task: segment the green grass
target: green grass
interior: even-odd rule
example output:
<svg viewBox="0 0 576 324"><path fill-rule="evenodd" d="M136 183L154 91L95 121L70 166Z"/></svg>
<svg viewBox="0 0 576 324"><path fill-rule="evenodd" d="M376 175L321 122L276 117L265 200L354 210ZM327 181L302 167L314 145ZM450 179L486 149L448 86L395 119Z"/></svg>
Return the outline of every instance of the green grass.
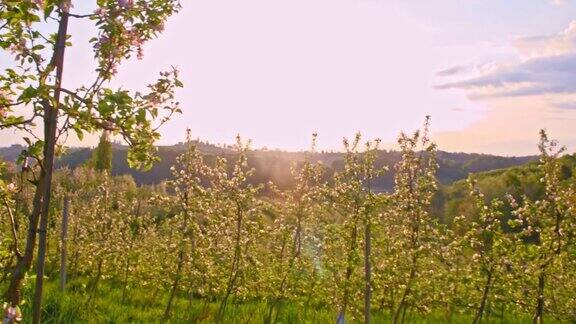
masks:
<svg viewBox="0 0 576 324"><path fill-rule="evenodd" d="M48 281L45 290L43 308L43 323L167 323L162 319L167 299L167 294L158 294L154 299L154 292L141 288L131 289L124 302L122 302L122 290L109 283L103 282L96 293L91 297L86 291L85 284L77 281L69 284L65 293L59 292L57 283ZM220 303L197 299L191 301L183 296L178 296L175 300L172 310L172 315L168 323L213 323ZM310 308L306 310L293 303L284 303L281 307L276 323L335 323L336 315L335 310ZM264 301L251 301L242 303L230 303L224 316L224 323L263 323L265 317L268 313L268 304ZM443 313L438 312L426 315L408 314L406 322L419 324L432 323L472 323L472 316L468 314L454 314L449 318ZM503 319L499 317L492 317L489 323L531 323L530 317L509 316ZM373 323L390 323L390 317L387 313L374 312L373 317ZM24 323L30 322L31 311L29 302L25 302L21 307L24 314ZM361 318L355 321L348 319L346 323L359 323L363 322ZM31 298L31 291L25 291L26 301Z"/></svg>

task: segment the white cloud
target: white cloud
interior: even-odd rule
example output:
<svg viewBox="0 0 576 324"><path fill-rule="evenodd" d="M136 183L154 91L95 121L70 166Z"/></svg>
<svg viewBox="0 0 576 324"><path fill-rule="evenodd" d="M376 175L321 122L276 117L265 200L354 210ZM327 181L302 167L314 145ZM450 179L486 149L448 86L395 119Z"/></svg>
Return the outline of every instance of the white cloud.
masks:
<svg viewBox="0 0 576 324"><path fill-rule="evenodd" d="M555 35L547 36L535 36L520 38L515 41L514 45L523 58L529 58L549 56L568 54L576 51L576 21L572 21L566 29Z"/></svg>
<svg viewBox="0 0 576 324"><path fill-rule="evenodd" d="M449 150L457 150L465 140L466 151L489 152L508 155L529 154L537 154L536 143L538 131L543 128L549 130L551 135L572 150L576 148L576 133L572 130L576 118L576 20L564 30L554 35L518 38L513 44L518 53L512 61L496 60L489 64L478 65L474 68L467 68L468 73L449 74L445 73L438 75L447 80L435 88L440 89L462 89L471 100L481 100L489 108L485 117L462 131L439 133L436 138L442 149Z"/></svg>
<svg viewBox="0 0 576 324"><path fill-rule="evenodd" d="M527 37L519 39L514 43L519 53L517 63L498 66L485 72L479 72L476 76L438 85L438 89L458 88L467 90L470 99L481 99L493 97L513 97L558 94L569 94L576 93L576 21L572 21L566 29L556 35L550 36L543 36Z"/></svg>

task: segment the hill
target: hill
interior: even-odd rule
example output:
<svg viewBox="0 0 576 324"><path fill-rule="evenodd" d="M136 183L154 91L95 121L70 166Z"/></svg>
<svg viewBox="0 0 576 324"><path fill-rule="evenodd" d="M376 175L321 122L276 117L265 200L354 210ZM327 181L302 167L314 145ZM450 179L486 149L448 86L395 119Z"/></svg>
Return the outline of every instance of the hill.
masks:
<svg viewBox="0 0 576 324"><path fill-rule="evenodd" d="M545 188L540 180L543 176L536 161L532 161L526 164L507 168L474 173L474 177L477 182L477 186L482 192L487 202L496 198L502 199L508 194L513 196L517 201L521 201L524 196L534 200L543 198L545 192ZM442 186L437 195L435 202L435 214L444 219L444 221L449 222L455 217L461 215L475 215L471 212L474 208L468 194L469 188L465 179L461 179L449 185ZM576 182L576 154L566 155L560 158L561 170L561 180L565 183L572 183ZM509 208L505 205L503 226L507 226L506 220L510 217Z"/></svg>
<svg viewBox="0 0 576 324"><path fill-rule="evenodd" d="M254 150L249 153L249 164L257 170L250 182L256 183L266 183L273 180L281 189L291 186L292 182L290 171L293 164L301 163L308 158L314 161L320 161L327 166L329 175L343 166L343 153L335 152L321 152L310 154L303 152L290 152L274 150ZM506 157L484 154L454 153L439 151L438 156L439 169L438 178L441 184L447 185L459 180L464 179L471 173L488 171L522 165L537 160L537 156ZM158 146L158 154L161 160L151 170L144 172L129 168L126 161L127 147L119 145L113 145L113 161L112 174L117 175L130 174L138 184L157 184L171 177L170 167L176 163L176 157L182 153L187 147L182 143L171 146ZM393 188L394 180L393 165L400 160L400 153L396 151L390 151L382 150L376 164L389 166L391 171L373 183L374 191L389 191ZM74 168L86 162L91 156L92 148L69 148L65 154L58 158L56 164L57 168L69 167ZM205 156L207 160L212 160L217 156L223 156L233 160L234 153L231 147L220 147L204 142L194 141L198 148ZM0 157L8 161L14 162L24 147L19 145L13 145L9 147L0 148Z"/></svg>

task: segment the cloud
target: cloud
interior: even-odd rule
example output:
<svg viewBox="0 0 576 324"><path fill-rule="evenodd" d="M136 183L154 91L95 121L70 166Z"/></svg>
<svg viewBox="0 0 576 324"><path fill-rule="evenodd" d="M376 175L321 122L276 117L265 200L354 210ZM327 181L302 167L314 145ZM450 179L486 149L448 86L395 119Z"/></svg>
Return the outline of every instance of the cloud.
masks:
<svg viewBox="0 0 576 324"><path fill-rule="evenodd" d="M576 52L576 21L572 21L566 29L555 35L549 36L541 35L518 38L513 44L523 58L528 58L559 55Z"/></svg>
<svg viewBox="0 0 576 324"><path fill-rule="evenodd" d="M455 75L460 73L466 69L466 67L462 66L455 66L453 67L439 71L435 74L438 76L450 76Z"/></svg>
<svg viewBox="0 0 576 324"><path fill-rule="evenodd" d="M445 89L456 88L472 90L471 97L480 98L486 97L519 96L537 95L553 93L571 93L576 92L576 53L570 54L537 58L526 61L519 64L498 69L494 72L483 75L477 77L436 86L437 89Z"/></svg>
<svg viewBox="0 0 576 324"><path fill-rule="evenodd" d="M556 35L550 36L535 36L518 39L514 44L519 52L518 63L502 65L490 71L478 74L477 76L437 85L436 89L466 89L471 99L482 99L494 97L509 97L530 96L552 94L569 94L576 93L576 21L572 21L568 28Z"/></svg>

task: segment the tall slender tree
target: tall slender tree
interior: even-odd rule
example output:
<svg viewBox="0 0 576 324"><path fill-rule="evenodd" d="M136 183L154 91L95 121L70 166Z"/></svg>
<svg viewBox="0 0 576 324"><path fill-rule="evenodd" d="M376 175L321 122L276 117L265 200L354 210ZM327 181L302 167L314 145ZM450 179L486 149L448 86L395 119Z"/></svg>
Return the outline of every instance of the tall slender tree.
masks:
<svg viewBox="0 0 576 324"><path fill-rule="evenodd" d="M178 213L174 216L173 225L178 226L178 230L175 236L179 240L175 243L177 246L177 260L168 302L165 310L164 317L169 319L174 297L181 284L184 268L189 265L194 257L198 256L197 245L200 233L199 226L201 222L199 218L203 215L204 207L206 204L206 191L202 184L202 178L206 173L206 168L200 153L192 142L189 129L187 135L187 151L177 158L177 165L172 168L172 172L174 179L170 184L174 191Z"/></svg>
<svg viewBox="0 0 576 324"><path fill-rule="evenodd" d="M422 131L417 131L411 136L402 133L398 141L401 149L401 161L396 165L395 186L394 194L392 198L395 206L393 211L391 228L398 234L396 243L402 246L396 251L401 252L399 263L401 271L399 275L404 278L398 282L401 290L393 315L393 322L398 323L404 321L408 307L415 306L415 302L426 303L419 288L420 278L422 271L423 260L432 249L431 243L434 242L434 224L430 211L433 196L437 188L436 173L437 168L436 155L436 145L430 141L429 134L430 119L427 117Z"/></svg>
<svg viewBox="0 0 576 324"><path fill-rule="evenodd" d="M523 258L529 261L527 271L535 275L534 290L533 288L534 304L533 323L542 323L547 306L547 297L551 288L548 283L552 280L556 263L566 253L573 253L573 238L576 234L575 217L576 215L570 203L574 195L574 189L562 183L561 174L561 166L559 158L566 148L559 146L558 142L549 138L543 129L540 133L539 148L540 152L540 160L539 169L542 176L540 180L546 190L543 198L534 201L525 196L514 212L516 216L515 224L523 230L519 233L525 243Z"/></svg>
<svg viewBox="0 0 576 324"><path fill-rule="evenodd" d="M47 237L46 230L51 194L54 157L62 141L71 130L81 139L85 134L104 129L121 135L131 147L128 157L130 165L148 167L155 160L153 143L159 136L158 127L169 119L171 115L180 111L174 99L174 89L182 85L175 70L162 73L158 81L150 85L148 93L135 93L107 88L107 82L113 78L120 63L135 53L141 56L144 43L153 38L162 30L165 20L180 8L178 0L146 1L142 0L132 1L98 0L96 10L90 13L72 13L74 5L71 0L6 1L0 1L0 47L5 54L15 59L13 65L0 73L0 129L16 129L29 133L31 137L23 137L29 145L21 157L35 160L34 166L39 170L38 176L31 180L36 186L24 250L11 271L10 284L6 293L8 300L18 305L23 280L33 261L33 252L38 238L38 249L36 285L33 307L33 323L39 323L40 319ZM97 67L93 83L70 90L65 87L62 78L65 65L65 49L70 46L68 28L69 19L90 19L94 24L98 33L91 40ZM39 136L35 125L40 119L44 132Z"/></svg>
<svg viewBox="0 0 576 324"><path fill-rule="evenodd" d="M225 313L231 297L247 293L247 285L258 273L258 256L253 254L254 247L261 224L260 220L261 214L256 195L261 190L261 186L255 186L248 183L248 179L254 174L254 169L248 166L248 153L250 141L243 143L240 136L237 136L235 149L237 157L230 173L227 160L223 158L218 159L213 168L209 168L208 175L210 182L210 195L218 198L218 202L214 204L212 213L217 215L219 223L215 226L213 233L219 233L220 237L214 242L219 252L215 253L215 257L221 256L223 263L221 269L225 275L222 278L222 296L216 322L223 322Z"/></svg>
<svg viewBox="0 0 576 324"><path fill-rule="evenodd" d="M351 309L355 312L360 308L354 302L357 289L364 290L364 317L366 322L370 322L370 311L372 287L370 246L371 242L371 225L376 203L376 199L371 187L371 181L382 174L386 169L382 167L376 167L375 162L378 155L379 140L368 141L362 151L361 136L358 132L352 141L344 140L344 147L346 151L343 169L336 173L334 179L334 185L329 192L329 198L332 204L331 217L328 221L334 224L329 227L331 233L326 241L328 258L338 291L334 292L337 296L338 322L343 322L347 311ZM364 252L364 289L358 287L359 267L362 263L361 253ZM361 250L364 245L364 251Z"/></svg>
<svg viewBox="0 0 576 324"><path fill-rule="evenodd" d="M325 191L325 183L322 179L326 169L321 163L313 161L316 151L317 134L313 134L311 150L306 153L305 161L300 165L294 164L291 169L291 173L295 181L294 187L282 192L271 184L275 196L278 201L276 205L278 216L273 222L270 232L277 235L275 241L274 236L270 239L274 245L269 248L274 252L272 258L273 266L269 267L270 271L268 281L274 285L271 289L273 297L270 302L267 316L265 322L270 323L274 322L273 317L275 309L276 313L274 319L278 317L283 300L288 297L296 297L300 294L310 294L302 286L305 280L314 283L314 262L315 256L314 252L317 238L314 234L314 228L318 221L317 217L321 209L322 195ZM275 248L280 248L276 252Z"/></svg>
<svg viewBox="0 0 576 324"><path fill-rule="evenodd" d="M475 179L469 177L470 196L474 203L477 218L469 224L468 229L460 239L461 244L465 247L471 249L473 254L472 261L477 266L471 266L472 271L477 272L472 277L472 282L476 283L480 280L481 293L478 299L475 315L473 320L473 324L480 323L487 309L489 309L491 296L501 291L501 284L504 279L502 274L506 271L508 250L511 248L511 243L508 237L504 232L501 224L503 203L500 199L495 199L488 203L485 202L484 194L480 190ZM468 254L466 250L461 253Z"/></svg>
<svg viewBox="0 0 576 324"><path fill-rule="evenodd" d="M113 155L112 144L109 138L109 133L107 130L103 130L99 142L95 149L93 150L91 158L88 163L95 169L101 171L111 172L112 168L112 163Z"/></svg>

